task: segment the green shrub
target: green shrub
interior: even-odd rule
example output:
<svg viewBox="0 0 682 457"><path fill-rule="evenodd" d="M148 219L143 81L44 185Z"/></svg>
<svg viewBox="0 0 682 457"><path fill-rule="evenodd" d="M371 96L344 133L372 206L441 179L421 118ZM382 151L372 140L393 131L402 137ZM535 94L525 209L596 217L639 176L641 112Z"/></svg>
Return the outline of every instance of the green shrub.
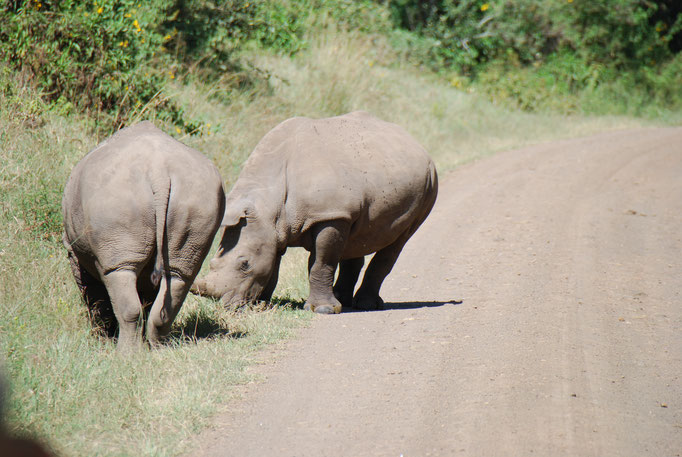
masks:
<svg viewBox="0 0 682 457"><path fill-rule="evenodd" d="M150 104L166 118L180 124L184 121L182 113L162 95L167 80L174 78L176 70L162 51L164 38L156 26L163 18L162 1L143 2L128 0L105 0L98 2L27 0L7 3L0 11L0 59L22 74L25 81L34 87L48 100L66 112L74 108L110 116L113 125L124 125L132 114L148 108Z"/></svg>
<svg viewBox="0 0 682 457"><path fill-rule="evenodd" d="M329 23L366 32L388 31L390 27L386 7L369 0L356 1L350 0L304 0L300 1L232 0L217 2L202 0L174 0L167 10L171 13L163 26L170 31L166 36L175 47L178 57L187 61L225 71L235 65L235 55L251 46L271 49L290 55L298 52L306 47L306 35L312 29Z"/></svg>
<svg viewBox="0 0 682 457"><path fill-rule="evenodd" d="M157 118L174 124L186 132L200 131L201 124L191 119L169 96L166 89L169 82L199 67L210 70L201 77L224 77L227 72L237 82L236 88L247 86L264 77L239 59L243 51L254 46L294 55L306 46L305 37L312 28L323 26L320 21L371 32L388 29L389 22L385 7L369 0L303 1L228 0L217 2L202 0L100 0L96 1L56 0L16 0L0 2L0 62L6 63L60 112L89 111L105 125L105 133L152 112Z"/></svg>
<svg viewBox="0 0 682 457"><path fill-rule="evenodd" d="M511 50L523 65L542 60L556 52L574 52L587 63L598 62L617 67L639 67L671 59L679 50L678 40L682 40L682 8L668 5L669 1L627 0L513 0L470 0L456 1L446 0L423 2L415 0L392 0L389 5L395 26L434 40L434 46L431 53L432 65L439 69L445 66L457 66L464 72L474 71L476 66L494 60L505 59Z"/></svg>
<svg viewBox="0 0 682 457"><path fill-rule="evenodd" d="M651 1L647 0L492 0L437 1L392 0L389 5L395 23L403 32L391 34L400 51L415 60L447 75L452 81L471 80L493 99L524 110L551 109L566 112L603 110L595 105L604 102L614 112L641 113L645 105L660 103L663 108L680 109L679 78L671 68L677 68L676 59L682 46L682 5L670 0ZM453 71L460 75L452 79Z"/></svg>
<svg viewBox="0 0 682 457"><path fill-rule="evenodd" d="M399 27L413 32L429 40L431 45L425 63L436 70L448 67L457 67L462 73L471 73L476 65L489 60L501 45L500 39L491 33L491 21L497 16L491 9L491 3L474 0L466 0L458 2L448 1L437 1L423 2L415 0L392 0L389 6L394 23Z"/></svg>

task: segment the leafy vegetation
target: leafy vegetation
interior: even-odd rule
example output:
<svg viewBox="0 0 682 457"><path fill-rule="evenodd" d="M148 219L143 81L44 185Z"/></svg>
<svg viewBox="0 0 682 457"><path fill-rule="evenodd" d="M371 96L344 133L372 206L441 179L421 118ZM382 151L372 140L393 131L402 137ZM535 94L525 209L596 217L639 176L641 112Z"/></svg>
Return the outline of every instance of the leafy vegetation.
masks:
<svg viewBox="0 0 682 457"><path fill-rule="evenodd" d="M151 114L175 126L182 133L201 133L206 127L190 116L169 97L168 87L179 75L199 68L207 70L201 76L230 81L229 90L253 86L264 76L240 59L241 52L254 46L291 54L305 48L305 36L315 19L327 12L329 21L362 30L380 30L380 7L372 2L339 1L330 9L325 1L283 2L233 0L214 2L199 0L151 0L50 1L25 0L0 3L0 61L16 72L58 110L67 114L76 110L96 116L103 135Z"/></svg>
<svg viewBox="0 0 682 457"><path fill-rule="evenodd" d="M187 133L200 133L208 128L172 100L167 88L177 77L201 71L201 78L221 81L228 95L237 90L267 89L268 74L251 64L247 54L257 48L293 55L307 47L306 37L316 30L331 27L389 36L396 49L413 61L444 75L456 85L480 87L491 98L525 110L548 109L564 112L601 112L607 106L612 113L646 114L651 106L679 109L680 103L682 28L682 7L673 0L549 0L488 0L429 0L353 1L349 0L261 1L154 0L147 2L128 0L75 1L7 1L0 9L0 57L57 108L67 113L75 109L104 117L97 124L109 126L104 133L151 114ZM624 85L631 87L627 94L620 91Z"/></svg>
<svg viewBox="0 0 682 457"><path fill-rule="evenodd" d="M488 94L490 98L526 110L548 109L561 112L656 114L661 107L676 110L682 107L679 88L682 81L682 59L679 53L682 48L682 6L675 1L619 0L553 0L540 2L536 0L500 1L432 1L396 0L389 3L395 23L410 34L398 34L396 40L411 58L439 72L453 72L460 77L452 79L456 85L472 83Z"/></svg>

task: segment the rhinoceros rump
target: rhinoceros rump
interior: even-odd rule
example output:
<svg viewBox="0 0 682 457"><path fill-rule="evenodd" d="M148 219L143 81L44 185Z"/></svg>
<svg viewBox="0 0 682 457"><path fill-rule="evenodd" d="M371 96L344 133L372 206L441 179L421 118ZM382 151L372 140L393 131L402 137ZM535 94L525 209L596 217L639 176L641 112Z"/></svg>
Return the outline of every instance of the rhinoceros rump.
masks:
<svg viewBox="0 0 682 457"><path fill-rule="evenodd" d="M437 195L437 176L434 164L422 147L399 126L379 120L364 112L354 112L346 115L325 119L292 118L278 125L261 140L247 161L227 200L223 224L225 228L220 247L210 264L211 270L206 277L195 282L192 292L223 299L228 304L270 298L277 282L280 260L287 247L302 246L310 252L309 267L310 294L305 308L322 313L339 313L343 305L366 309L377 309L383 305L379 292L382 282L391 270L404 245L429 214ZM353 297L354 289L366 255L376 252L365 273L362 284ZM336 266L340 266L338 279L333 284Z"/></svg>
<svg viewBox="0 0 682 457"><path fill-rule="evenodd" d="M203 155L175 140L147 121L122 130L103 142L81 160L73 170L65 189L62 204L65 231L64 242L76 282L89 308L91 317L111 336L119 329L118 348L126 350L139 346L141 317L147 316L146 333L149 342L154 345L168 332L205 257L222 218L225 200L221 177L213 164Z"/></svg>

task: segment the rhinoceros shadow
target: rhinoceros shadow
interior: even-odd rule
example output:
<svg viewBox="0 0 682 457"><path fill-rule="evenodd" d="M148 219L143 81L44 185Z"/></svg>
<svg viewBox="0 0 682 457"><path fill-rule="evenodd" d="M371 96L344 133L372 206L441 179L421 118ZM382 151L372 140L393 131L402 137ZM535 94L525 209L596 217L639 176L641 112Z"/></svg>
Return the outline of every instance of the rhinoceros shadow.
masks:
<svg viewBox="0 0 682 457"><path fill-rule="evenodd" d="M238 331L232 330L222 325L220 321L211 316L198 313L187 317L180 325L174 325L170 335L169 341L177 340L194 341L215 337L242 338L247 336L247 331ZM421 301L399 302L386 302L381 310L365 310L349 307L344 307L341 313L349 313L370 312L394 310L403 310L438 307L446 305L459 305L463 301L455 300L447 301ZM277 307L287 307L295 309L303 309L305 300L297 300L274 298L271 305Z"/></svg>
<svg viewBox="0 0 682 457"><path fill-rule="evenodd" d="M195 341L215 337L242 338L247 336L247 331L238 331L228 328L217 319L213 317L202 314L189 315L180 325L174 325L168 339L169 342L174 340Z"/></svg>
<svg viewBox="0 0 682 457"><path fill-rule="evenodd" d="M341 313L373 312L377 312L392 310L403 310L423 308L439 307L447 304L458 305L463 302L459 300L451 300L447 301L421 301L399 302L385 302L381 309L373 310L366 310L349 307L344 307Z"/></svg>

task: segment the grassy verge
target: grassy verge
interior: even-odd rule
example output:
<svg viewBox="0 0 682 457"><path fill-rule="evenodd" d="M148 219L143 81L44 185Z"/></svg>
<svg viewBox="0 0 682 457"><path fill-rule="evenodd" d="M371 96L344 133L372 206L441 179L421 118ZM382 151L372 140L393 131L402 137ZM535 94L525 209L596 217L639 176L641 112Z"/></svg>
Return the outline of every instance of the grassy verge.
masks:
<svg viewBox="0 0 682 457"><path fill-rule="evenodd" d="M289 336L293 329L309 321L309 314L284 305L266 311L248 310L232 313L213 301L189 296L177 321L169 345L161 350L143 352L129 359L118 356L111 342L99 340L92 335L60 242L61 218L59 208L62 188L74 164L97 143L87 119L51 114L35 97L17 87L12 98L0 94L0 286L0 345L13 388L9 408L9 426L13 432L35 434L48 440L61 455L144 456L178 455L188 437L206 425L218 405L231 397L234 385L248 380L244 370L259 349ZM193 117L210 126L202 136L188 136L181 139L205 153L218 165L230 188L244 159L262 135L279 122L294 115L327 116L362 108L406 127L432 153L441 172L495 151L607 129L640 126L644 121L621 117L589 118L523 113L495 106L477 95L449 85L402 64L382 38L330 31L309 40L309 49L293 58L264 53L252 55L252 63L270 74L270 89L237 93L225 98L222 82L178 84L172 97ZM276 296L298 299L306 296L305 253L295 249L285 259Z"/></svg>

